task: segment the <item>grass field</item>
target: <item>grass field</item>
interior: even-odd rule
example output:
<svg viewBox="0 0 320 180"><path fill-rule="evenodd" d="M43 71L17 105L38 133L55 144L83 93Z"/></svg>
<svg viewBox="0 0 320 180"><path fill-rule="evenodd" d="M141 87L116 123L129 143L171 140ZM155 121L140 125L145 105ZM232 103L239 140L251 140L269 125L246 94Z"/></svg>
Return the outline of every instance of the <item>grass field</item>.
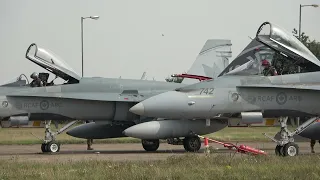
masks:
<svg viewBox="0 0 320 180"><path fill-rule="evenodd" d="M226 128L218 132L211 134L205 136L213 138L220 140L231 141L270 141L266 137L261 134L265 132L273 136L279 131L280 127L233 127L231 128ZM0 144L40 144L43 142L37 138L44 138L44 128L0 128ZM86 143L86 140L72 137L65 133L60 134L56 137L58 141L64 144L75 144ZM94 143L140 143L139 139L125 137L123 138L118 138L98 140L94 140Z"/></svg>
<svg viewBox="0 0 320 180"><path fill-rule="evenodd" d="M137 179L181 179L185 180L192 179L199 179L203 180L208 179L296 179L320 179L320 168L319 163L320 157L315 155L311 156L286 157L268 156L263 156L255 157L244 155L240 158L237 156L232 159L227 155L221 155L212 154L208 156L200 156L189 154L181 156L174 156L170 157L166 160L160 161L141 161L115 162L90 160L86 161L54 162L49 162L43 163L30 161L17 163L15 159L0 161L0 179L43 179L47 180L56 179L68 179L72 180L85 179L128 179L132 180Z"/></svg>

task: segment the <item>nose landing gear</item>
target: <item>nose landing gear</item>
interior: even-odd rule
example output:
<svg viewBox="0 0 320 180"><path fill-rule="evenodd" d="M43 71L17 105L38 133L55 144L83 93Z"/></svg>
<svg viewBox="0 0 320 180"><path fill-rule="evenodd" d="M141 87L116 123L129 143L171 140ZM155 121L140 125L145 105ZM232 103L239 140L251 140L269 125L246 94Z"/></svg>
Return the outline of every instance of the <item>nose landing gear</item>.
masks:
<svg viewBox="0 0 320 180"><path fill-rule="evenodd" d="M52 132L50 128L51 122L51 120L47 120L49 121L45 121L45 136L43 141L44 141L41 145L41 151L44 153L49 153L47 152L55 153L60 151L60 143L59 143L55 141L56 137L56 136L60 134L66 130L78 121L73 121L69 123L60 129L56 132Z"/></svg>
<svg viewBox="0 0 320 180"><path fill-rule="evenodd" d="M277 145L275 149L275 154L279 156L297 156L299 153L299 147L295 142L294 144L294 140L293 136L299 134L312 124L313 122L319 118L320 117L314 117L308 120L304 123L298 127L292 132L290 132L287 128L287 123L288 117L280 117L279 120L281 126L280 135L281 136L279 140L273 139L275 138L268 136L265 132L264 135L269 138L273 141L277 143Z"/></svg>

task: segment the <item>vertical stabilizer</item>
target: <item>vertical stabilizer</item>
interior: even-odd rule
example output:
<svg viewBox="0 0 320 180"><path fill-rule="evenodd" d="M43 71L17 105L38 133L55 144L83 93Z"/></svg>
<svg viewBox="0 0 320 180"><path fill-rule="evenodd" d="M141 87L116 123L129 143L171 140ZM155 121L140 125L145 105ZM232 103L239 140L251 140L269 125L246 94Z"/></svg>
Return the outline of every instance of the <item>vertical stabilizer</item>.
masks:
<svg viewBox="0 0 320 180"><path fill-rule="evenodd" d="M187 73L188 74L203 76L214 78L218 76L227 66L229 63L229 59L232 55L231 46L231 40L223 39L208 39L198 55L196 59ZM192 79L184 78L183 82L181 83L187 84L191 84L199 82L200 81L196 79Z"/></svg>

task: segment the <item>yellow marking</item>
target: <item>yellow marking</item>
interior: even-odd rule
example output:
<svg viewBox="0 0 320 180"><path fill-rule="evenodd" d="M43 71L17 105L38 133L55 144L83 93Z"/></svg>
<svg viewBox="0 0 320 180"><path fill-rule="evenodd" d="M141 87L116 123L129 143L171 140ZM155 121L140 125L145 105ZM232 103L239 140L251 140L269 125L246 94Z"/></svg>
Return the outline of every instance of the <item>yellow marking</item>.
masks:
<svg viewBox="0 0 320 180"><path fill-rule="evenodd" d="M266 121L266 125L272 126L273 124L274 126L275 119L266 119L265 123Z"/></svg>
<svg viewBox="0 0 320 180"><path fill-rule="evenodd" d="M33 126L40 126L41 122L42 121L34 121L33 124Z"/></svg>

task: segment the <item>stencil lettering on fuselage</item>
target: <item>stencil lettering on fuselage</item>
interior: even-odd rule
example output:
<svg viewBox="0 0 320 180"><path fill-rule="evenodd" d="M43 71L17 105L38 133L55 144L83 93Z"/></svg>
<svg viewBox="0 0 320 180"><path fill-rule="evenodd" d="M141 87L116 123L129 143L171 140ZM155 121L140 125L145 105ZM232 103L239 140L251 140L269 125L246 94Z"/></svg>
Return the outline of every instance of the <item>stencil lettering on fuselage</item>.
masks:
<svg viewBox="0 0 320 180"><path fill-rule="evenodd" d="M25 110L33 109L38 110L38 109L42 110L46 110L54 108L61 108L62 106L62 102L56 101L44 100L40 100L38 101L31 101L19 103L17 103L17 107L20 109L27 109Z"/></svg>
<svg viewBox="0 0 320 180"><path fill-rule="evenodd" d="M287 103L300 102L302 101L302 96L298 95L289 95L283 92L281 92L274 95L249 95L247 99L247 101L248 101L253 104L258 103L262 103L275 102L279 105L283 105Z"/></svg>

